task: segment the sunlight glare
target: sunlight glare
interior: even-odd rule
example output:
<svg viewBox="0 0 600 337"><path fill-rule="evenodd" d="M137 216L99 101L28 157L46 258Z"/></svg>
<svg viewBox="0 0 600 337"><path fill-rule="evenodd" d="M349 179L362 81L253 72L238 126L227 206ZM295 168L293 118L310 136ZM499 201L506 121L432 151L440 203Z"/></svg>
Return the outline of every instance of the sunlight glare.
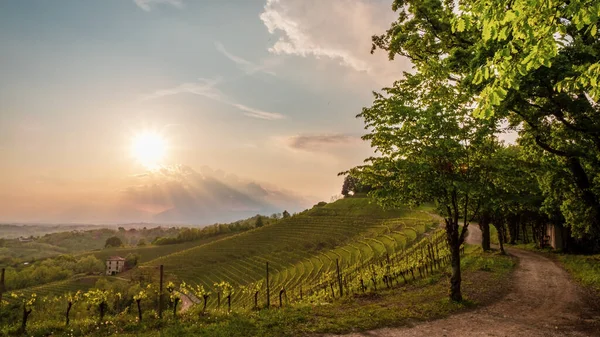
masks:
<svg viewBox="0 0 600 337"><path fill-rule="evenodd" d="M154 132L146 131L133 136L131 151L133 156L141 165L150 170L154 170L160 168L167 151L167 141L159 134Z"/></svg>

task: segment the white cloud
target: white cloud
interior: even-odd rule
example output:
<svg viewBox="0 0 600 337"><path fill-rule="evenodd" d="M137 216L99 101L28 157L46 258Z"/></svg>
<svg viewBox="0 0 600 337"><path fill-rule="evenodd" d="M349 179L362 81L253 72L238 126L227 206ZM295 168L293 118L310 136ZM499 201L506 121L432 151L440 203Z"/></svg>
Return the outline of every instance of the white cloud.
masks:
<svg viewBox="0 0 600 337"><path fill-rule="evenodd" d="M146 11L151 11L154 6L165 4L170 5L178 8L182 8L183 4L182 0L133 0L136 5L142 9Z"/></svg>
<svg viewBox="0 0 600 337"><path fill-rule="evenodd" d="M285 116L279 113L265 111L247 106L236 102L229 98L219 90L215 86L222 80L218 79L209 79L199 78L197 82L192 82L184 83L172 88L158 90L151 94L145 96L142 100L147 100L184 93L199 95L234 107L244 112L244 115L250 117L267 120L276 120L285 118Z"/></svg>
<svg viewBox="0 0 600 337"><path fill-rule="evenodd" d="M246 74L250 75L259 72L261 72L274 76L277 75L272 71L268 69L269 64L263 64L259 65L249 61L241 57L235 55L230 52L224 47L222 43L218 42L215 45L217 50L225 56L232 61L237 64L238 67L243 70Z"/></svg>
<svg viewBox="0 0 600 337"><path fill-rule="evenodd" d="M305 57L325 58L337 61L342 65L359 72L364 72L377 79L388 82L400 78L402 72L410 69L410 63L407 59L401 58L391 62L387 58L387 53L380 51L371 56L371 35L382 34L396 18L396 14L392 10L388 1L356 0L267 0L263 12L260 17L270 33L279 35L278 39L268 51L277 54L287 54Z"/></svg>

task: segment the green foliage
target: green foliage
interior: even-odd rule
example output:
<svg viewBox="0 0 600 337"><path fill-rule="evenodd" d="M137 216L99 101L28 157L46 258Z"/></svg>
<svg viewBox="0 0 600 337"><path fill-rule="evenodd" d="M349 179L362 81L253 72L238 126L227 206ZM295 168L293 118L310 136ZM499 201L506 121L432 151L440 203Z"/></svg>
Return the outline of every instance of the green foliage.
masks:
<svg viewBox="0 0 600 337"><path fill-rule="evenodd" d="M10 267L6 268L6 287L8 290L15 289L21 289L37 285L66 279L77 274L91 274L102 273L104 270L104 263L93 256L86 256L78 258L68 255L62 255L52 259L45 260L29 265L18 268Z"/></svg>
<svg viewBox="0 0 600 337"><path fill-rule="evenodd" d="M415 79L427 80L413 96L413 101L420 105L441 87L448 86L467 97L440 95L434 100L439 104L448 106L448 96L473 109L473 116L508 120L510 130L519 127L519 142L541 169L536 175L544 198L544 208L551 221L563 222L572 229L572 234L590 249L600 249L600 189L597 185L600 165L599 111L600 41L597 36L599 2L589 0L563 1L515 0L508 5L504 0L463 0L455 2L442 1L395 0L393 7L398 13L398 18L384 35L373 37L373 46L387 51L390 58L400 55L409 58L415 67Z"/></svg>
<svg viewBox="0 0 600 337"><path fill-rule="evenodd" d="M123 242L122 241L119 237L115 236L113 236L108 238L107 237L105 244L105 248L114 247L119 247L123 246Z"/></svg>
<svg viewBox="0 0 600 337"><path fill-rule="evenodd" d="M260 227L264 226L264 224L262 216L258 215L260 216L257 216L256 220L255 225L256 228L260 228Z"/></svg>

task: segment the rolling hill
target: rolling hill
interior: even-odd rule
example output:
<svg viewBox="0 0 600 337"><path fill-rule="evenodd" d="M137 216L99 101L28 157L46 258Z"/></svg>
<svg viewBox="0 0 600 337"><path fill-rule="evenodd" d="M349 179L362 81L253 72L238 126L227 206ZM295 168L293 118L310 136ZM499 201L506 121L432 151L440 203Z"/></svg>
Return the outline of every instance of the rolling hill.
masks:
<svg viewBox="0 0 600 337"><path fill-rule="evenodd" d="M241 293L237 287L264 280L266 263L269 262L271 291L274 299L279 289L286 288L290 293L298 292L300 287L309 288L325 274L335 270L337 259L344 270L372 259L397 252L412 245L427 231L437 226L437 219L425 210L404 208L385 211L367 198L355 197L338 200L334 203L317 205L310 209L270 225L236 234L227 234L201 240L172 245L108 249L88 253L102 259L110 255L125 255L136 252L141 256L139 268L149 270L158 278L158 266L163 264L166 280L183 281L191 285L200 284L214 293L214 283L225 281L236 287L232 301L247 304L251 302L250 295ZM86 290L93 287L99 276L84 276L23 290L35 292L39 295L56 295L67 291ZM133 271L129 271L119 275L120 280L128 279Z"/></svg>
<svg viewBox="0 0 600 337"><path fill-rule="evenodd" d="M283 287L293 293L300 285L309 286L313 283L324 273L335 270L337 258L344 269L387 253L391 254L407 247L416 241L419 236L437 225L437 220L431 215L423 210L400 209L384 210L366 198L345 198L330 204L317 205L311 209L271 225L255 229L223 239L161 257L142 264L142 268L155 268L159 265L163 265L167 279L185 282L189 284L200 284L214 292L214 283L225 281L236 287L259 281L265 278L265 266L268 261L270 268L271 288L274 293ZM246 302L251 299L237 290L233 296L233 301Z"/></svg>

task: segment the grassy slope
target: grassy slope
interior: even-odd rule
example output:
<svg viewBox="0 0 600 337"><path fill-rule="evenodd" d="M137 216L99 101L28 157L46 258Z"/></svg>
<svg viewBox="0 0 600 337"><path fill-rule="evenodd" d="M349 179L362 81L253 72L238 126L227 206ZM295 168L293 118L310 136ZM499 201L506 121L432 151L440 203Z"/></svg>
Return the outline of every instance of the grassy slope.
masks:
<svg viewBox="0 0 600 337"><path fill-rule="evenodd" d="M283 288L293 292L301 284L309 284L317 278L320 273L334 270L337 258L343 266L349 266L373 257L393 252L412 243L422 233L437 224L433 217L423 211L404 209L385 211L365 198L346 198L321 207L316 207L291 218L282 220L275 224L246 232L215 242L169 255L150 262L145 266L163 264L168 278L182 280L189 284L203 284L206 288L214 290L212 283L226 281L235 286L248 284L263 279L265 275L265 263L269 262L273 292ZM238 292L234 294L233 302L237 302L250 300Z"/></svg>
<svg viewBox="0 0 600 337"><path fill-rule="evenodd" d="M565 268L574 278L576 280L585 286L591 287L600 294L600 254L596 255L582 255L560 254L558 258Z"/></svg>
<svg viewBox="0 0 600 337"><path fill-rule="evenodd" d="M104 260L109 257L117 255L118 256L125 257L129 254L139 254L140 256L138 263L144 263L158 258L164 256L195 247L218 240L222 239L235 234L236 233L228 233L193 241L168 245L150 245L141 247L109 248L85 253L80 255L93 255L99 259Z"/></svg>

